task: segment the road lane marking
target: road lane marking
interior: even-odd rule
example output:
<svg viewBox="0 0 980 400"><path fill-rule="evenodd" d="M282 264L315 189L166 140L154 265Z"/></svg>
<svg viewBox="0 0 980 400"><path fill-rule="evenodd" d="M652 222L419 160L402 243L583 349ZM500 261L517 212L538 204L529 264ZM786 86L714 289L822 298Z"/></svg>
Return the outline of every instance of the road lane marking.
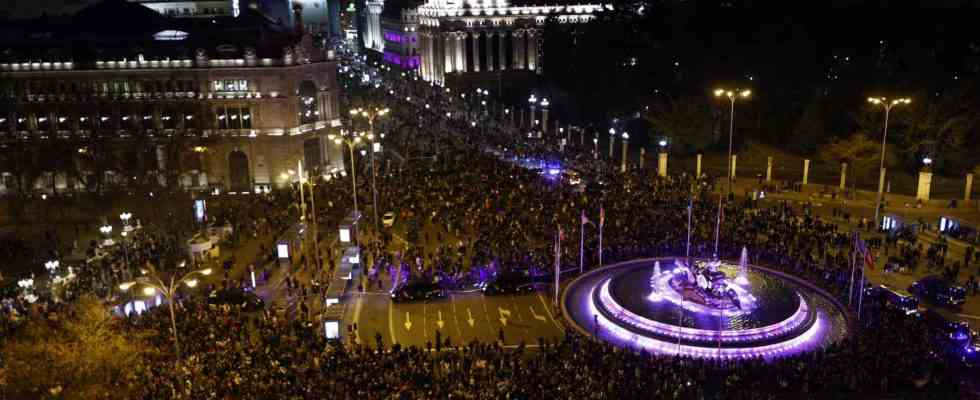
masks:
<svg viewBox="0 0 980 400"><path fill-rule="evenodd" d="M391 344L398 343L397 338L395 332L393 321L394 304L389 298L388 303L388 325L390 337Z"/></svg>
<svg viewBox="0 0 980 400"><path fill-rule="evenodd" d="M980 316L976 315L962 314L955 314L958 316L964 318L979 320L980 320Z"/></svg>
<svg viewBox="0 0 980 400"><path fill-rule="evenodd" d="M533 306L529 306L529 308L530 312L535 319L541 321L546 321L547 319L545 316L536 314L533 308Z"/></svg>
<svg viewBox="0 0 980 400"><path fill-rule="evenodd" d="M471 310L468 306L466 309L467 313L468 316L467 321L470 327L474 327L475 323L475 320L472 315Z"/></svg>
<svg viewBox="0 0 980 400"><path fill-rule="evenodd" d="M438 319L436 323L440 330L441 329L442 329L444 325L444 322L442 317L441 310L437 310L438 314Z"/></svg>
<svg viewBox="0 0 980 400"><path fill-rule="evenodd" d="M512 316L511 315L511 311L509 310L498 307L499 320L503 326L507 326L508 317Z"/></svg>
<svg viewBox="0 0 980 400"><path fill-rule="evenodd" d="M405 314L405 316L406 320L404 324L406 331L409 331L411 329L412 323L410 319L410 314L407 310Z"/></svg>
<svg viewBox="0 0 980 400"><path fill-rule="evenodd" d="M556 327L560 332L564 330L563 329L561 325L556 321L548 306L540 292L537 292L537 296L548 315L549 316Z"/></svg>

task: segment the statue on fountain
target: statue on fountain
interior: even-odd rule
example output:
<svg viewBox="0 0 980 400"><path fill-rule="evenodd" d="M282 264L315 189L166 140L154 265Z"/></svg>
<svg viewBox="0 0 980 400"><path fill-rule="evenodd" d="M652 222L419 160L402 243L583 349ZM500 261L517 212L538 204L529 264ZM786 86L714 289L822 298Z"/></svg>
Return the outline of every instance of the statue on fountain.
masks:
<svg viewBox="0 0 980 400"><path fill-rule="evenodd" d="M686 269L684 273L675 274L669 284L682 295L685 301L689 301L715 309L726 310L741 309L741 304L735 290L731 288L731 284L725 273L719 270L720 261L711 261L707 262L699 261L690 266L678 266Z"/></svg>

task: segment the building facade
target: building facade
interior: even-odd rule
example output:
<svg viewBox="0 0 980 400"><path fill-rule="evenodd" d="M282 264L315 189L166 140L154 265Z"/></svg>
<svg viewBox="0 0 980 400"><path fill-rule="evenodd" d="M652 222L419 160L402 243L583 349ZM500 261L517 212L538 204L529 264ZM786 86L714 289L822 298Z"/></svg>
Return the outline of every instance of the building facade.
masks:
<svg viewBox="0 0 980 400"><path fill-rule="evenodd" d="M417 40L414 44L419 58L418 68L422 79L444 85L449 77L489 78L501 72L543 73L543 55L542 30L547 19L553 17L560 23L585 23L595 18L596 13L611 6L598 3L587 3L556 5L536 0L500 0L492 2L469 0L431 0L407 6L404 0L370 0L366 9L368 24L364 32L364 47L385 54L385 59L392 63L396 59L387 55L404 50L402 44L384 40L376 41L379 36L386 40L390 32L412 32ZM414 18L389 19L387 24L375 25L372 21L380 19L390 7ZM389 46L397 50L389 51Z"/></svg>
<svg viewBox="0 0 980 400"><path fill-rule="evenodd" d="M381 15L381 34L384 40L383 58L386 63L397 66L405 70L414 70L420 66L421 60L418 51L418 20L417 4L410 3L405 6L397 7L390 1L385 6Z"/></svg>
<svg viewBox="0 0 980 400"><path fill-rule="evenodd" d="M339 129L337 63L326 49L314 47L310 34L299 26L272 35L267 27L252 29L262 18L239 17L234 24L205 31L185 30L170 19L138 14L134 26L146 26L143 32L88 33L89 41L83 48L96 50L91 54L72 53L69 47L78 43L46 40L47 48L33 42L38 24L28 24L35 32L25 32L27 39L0 41L0 90L0 193L25 192L99 191L136 185L233 192L255 192L290 183L300 161L315 173L329 173L343 167L343 152L325 137ZM111 47L118 37L141 38L137 46ZM84 31L85 14L74 18L72 32ZM128 7L116 12L134 12Z"/></svg>

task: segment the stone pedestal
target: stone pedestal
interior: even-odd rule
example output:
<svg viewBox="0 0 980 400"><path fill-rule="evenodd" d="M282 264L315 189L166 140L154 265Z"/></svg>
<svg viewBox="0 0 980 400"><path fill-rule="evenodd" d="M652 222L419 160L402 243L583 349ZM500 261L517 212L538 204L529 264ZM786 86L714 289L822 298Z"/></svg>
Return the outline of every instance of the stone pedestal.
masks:
<svg viewBox="0 0 980 400"><path fill-rule="evenodd" d="M668 153L664 152L660 152L658 155L658 175L661 177L666 177L668 172L667 167L668 157Z"/></svg>
<svg viewBox="0 0 980 400"><path fill-rule="evenodd" d="M916 199L921 201L926 202L930 199L930 194L932 175L931 171L920 171L919 176L916 194Z"/></svg>
<svg viewBox="0 0 980 400"><path fill-rule="evenodd" d="M846 189L846 182L847 168L848 164L845 162L841 164L841 172L839 185L839 189L843 190Z"/></svg>
<svg viewBox="0 0 980 400"><path fill-rule="evenodd" d="M548 109L544 108L542 112L542 131L545 135L546 134L548 133Z"/></svg>
<svg viewBox="0 0 980 400"><path fill-rule="evenodd" d="M621 165L621 172L625 173L626 171L627 157L628 145L628 141L624 139L623 142L622 152Z"/></svg>
<svg viewBox="0 0 980 400"><path fill-rule="evenodd" d="M698 153L696 157L696 178L700 178L701 177L702 165L702 154Z"/></svg>
<svg viewBox="0 0 980 400"><path fill-rule="evenodd" d="M969 173L966 175L966 179L964 195L964 201L969 201L971 197L972 187L974 175L973 173Z"/></svg>
<svg viewBox="0 0 980 400"><path fill-rule="evenodd" d="M811 160L807 159L804 159L803 170L802 184L807 186L808 182L808 175L809 171L810 163Z"/></svg>
<svg viewBox="0 0 980 400"><path fill-rule="evenodd" d="M768 183L772 181L772 176L773 158L774 157L770 156L768 157L767 158L767 165L765 181Z"/></svg>

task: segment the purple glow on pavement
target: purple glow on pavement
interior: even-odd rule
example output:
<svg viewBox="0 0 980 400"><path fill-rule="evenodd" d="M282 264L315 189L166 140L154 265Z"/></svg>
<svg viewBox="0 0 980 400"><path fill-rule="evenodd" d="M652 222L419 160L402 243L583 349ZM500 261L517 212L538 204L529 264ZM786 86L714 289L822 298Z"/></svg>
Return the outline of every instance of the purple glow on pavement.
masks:
<svg viewBox="0 0 980 400"><path fill-rule="evenodd" d="M605 310L609 311L621 323L628 324L646 331L670 337L692 340L717 341L732 343L769 339L784 335L797 329L806 322L809 308L803 297L799 295L800 305L794 314L785 320L773 325L751 329L741 330L707 330L673 325L649 319L636 314L624 308L613 299L609 292L610 279L606 279L600 286L599 300Z"/></svg>

